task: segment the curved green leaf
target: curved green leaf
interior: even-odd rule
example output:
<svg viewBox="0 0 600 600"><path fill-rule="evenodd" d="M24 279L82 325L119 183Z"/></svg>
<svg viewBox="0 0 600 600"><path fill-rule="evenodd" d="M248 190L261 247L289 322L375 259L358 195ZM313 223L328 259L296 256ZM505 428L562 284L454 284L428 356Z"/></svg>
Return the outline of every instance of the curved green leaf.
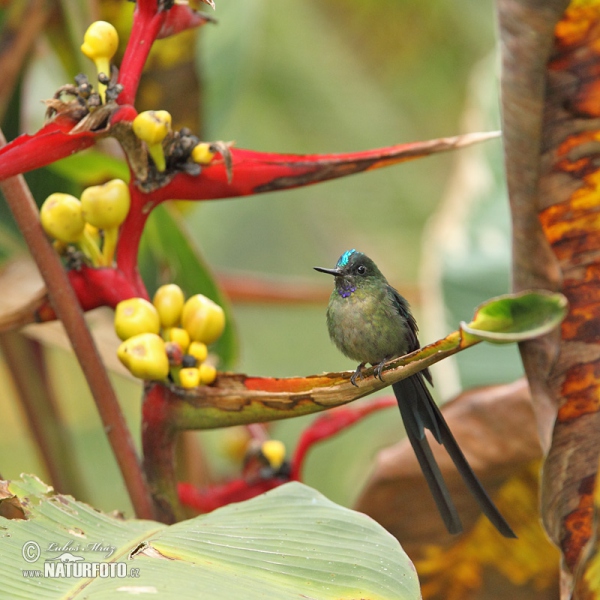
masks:
<svg viewBox="0 0 600 600"><path fill-rule="evenodd" d="M91 148L60 160L46 167L59 175L82 186L94 185L111 179L118 178L128 182L130 177L130 172L125 160L111 156L94 148Z"/></svg>
<svg viewBox="0 0 600 600"><path fill-rule="evenodd" d="M568 302L564 295L543 290L536 290L500 296L482 304L476 309L475 318L468 324L461 322L461 330L479 339L494 343L517 342L537 337L546 334L559 325L566 316L568 309Z"/></svg>
<svg viewBox="0 0 600 600"><path fill-rule="evenodd" d="M311 488L294 481L244 503L233 504L210 514L169 526L150 521L127 521L103 514L68 496L56 495L36 478L25 476L23 480L0 486L0 509L7 503L20 505L23 512L17 520L0 517L0 595L6 591L9 598L114 598L118 592L159 594L160 598L215 598L227 600L276 598L280 600L304 598L335 599L417 599L421 597L414 567L395 539L373 520L360 513L338 506ZM125 563L127 578L26 577L22 570L46 570L45 563L63 564L59 558L66 551L72 560L82 557L84 562ZM28 563L22 555L25 544L31 545L27 558L35 558L35 543L40 547L39 559ZM53 543L60 549L53 551L49 549Z"/></svg>

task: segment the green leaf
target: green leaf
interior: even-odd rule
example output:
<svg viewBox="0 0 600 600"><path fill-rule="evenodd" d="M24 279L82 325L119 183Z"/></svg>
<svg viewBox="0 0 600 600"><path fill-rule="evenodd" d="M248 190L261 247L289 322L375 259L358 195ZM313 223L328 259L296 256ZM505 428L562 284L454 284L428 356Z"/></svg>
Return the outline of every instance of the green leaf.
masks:
<svg viewBox="0 0 600 600"><path fill-rule="evenodd" d="M170 206L160 205L154 209L147 222L142 239L139 257L139 268L150 295L163 283L176 283L182 288L187 297L194 294L201 293L212 299L224 309L226 318L226 325L223 336L211 347L222 359L221 369L230 368L237 356L237 342L232 312L227 299L222 293L193 240L185 230L181 216Z"/></svg>
<svg viewBox="0 0 600 600"><path fill-rule="evenodd" d="M86 29L94 20L94 8L89 3L82 3L75 0L60 0L61 9L60 16L47 31L51 43L60 58L65 70L73 76L79 72L85 72L89 75L94 72L91 62L83 54L80 49Z"/></svg>
<svg viewBox="0 0 600 600"><path fill-rule="evenodd" d="M121 179L125 181L129 181L130 173L127 164L124 160L113 157L92 148L78 153L49 165L48 169L67 179L84 186L96 185L115 178Z"/></svg>
<svg viewBox="0 0 600 600"><path fill-rule="evenodd" d="M537 337L546 334L559 325L566 316L568 309L568 302L564 295L543 290L536 290L500 296L482 304L477 308L474 319L469 324L461 323L461 330L479 339L494 343L517 342Z"/></svg>
<svg viewBox="0 0 600 600"><path fill-rule="evenodd" d="M56 495L36 478L25 476L23 480L11 483L7 489L21 501L26 519L0 519L0 577L2 588L14 600L21 598L114 598L118 592L159 594L161 598L215 598L227 600L276 598L280 600L303 598L336 599L417 599L421 597L414 567L396 540L373 520L360 513L338 506L311 488L295 482L287 484L249 501L230 505L212 513L169 526L150 521L124 520L106 515L68 496ZM125 563L127 578L31 578L23 576L23 570L45 569L45 562L57 566L64 551L87 562ZM22 555L35 559L36 543L39 547L39 559L28 563ZM52 543L62 550L49 551Z"/></svg>

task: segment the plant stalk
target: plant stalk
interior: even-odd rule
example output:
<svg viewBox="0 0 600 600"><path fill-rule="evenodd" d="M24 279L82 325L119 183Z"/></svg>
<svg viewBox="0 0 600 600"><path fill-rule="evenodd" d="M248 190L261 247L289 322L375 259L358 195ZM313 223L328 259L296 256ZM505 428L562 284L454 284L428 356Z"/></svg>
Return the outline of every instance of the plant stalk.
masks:
<svg viewBox="0 0 600 600"><path fill-rule="evenodd" d="M52 247L41 226L38 209L22 174L7 179L0 184L0 188L28 246L47 287L50 299L58 317L62 322L89 385L108 439L120 469L137 518L153 519L153 509L148 487L139 463L131 435L97 348L85 321L81 308L58 256ZM7 142L0 130L0 147Z"/></svg>

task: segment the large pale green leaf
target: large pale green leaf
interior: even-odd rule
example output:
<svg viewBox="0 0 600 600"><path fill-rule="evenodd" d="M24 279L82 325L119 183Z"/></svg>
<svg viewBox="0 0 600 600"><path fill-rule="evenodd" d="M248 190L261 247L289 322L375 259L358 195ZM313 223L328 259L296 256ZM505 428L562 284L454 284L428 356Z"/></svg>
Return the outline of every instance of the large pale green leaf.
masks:
<svg viewBox="0 0 600 600"><path fill-rule="evenodd" d="M244 503L233 504L212 513L169 526L150 521L125 521L102 513L68 496L56 495L35 477L26 476L0 489L0 514L10 512L24 518L12 519L0 517L0 598L115 598L121 592L132 594L158 594L160 598L263 599L416 599L420 598L417 576L410 561L396 540L375 522L364 515L336 505L314 490L299 483L290 483ZM45 562L57 565L65 552L86 562L126 563L127 578L61 578L25 577L23 571L37 569L45 572ZM53 543L61 550L49 551Z"/></svg>

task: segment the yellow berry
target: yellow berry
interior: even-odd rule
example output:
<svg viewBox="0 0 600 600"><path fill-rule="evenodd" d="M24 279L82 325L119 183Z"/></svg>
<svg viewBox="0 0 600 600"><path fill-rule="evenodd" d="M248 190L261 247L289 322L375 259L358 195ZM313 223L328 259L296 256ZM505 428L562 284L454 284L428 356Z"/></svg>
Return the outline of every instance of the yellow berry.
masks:
<svg viewBox="0 0 600 600"><path fill-rule="evenodd" d="M147 380L163 380L168 376L169 370L169 362L165 350L164 342L161 337L153 333L144 333L132 337L121 343L117 351L118 358L133 375L139 378Z"/></svg>
<svg viewBox="0 0 600 600"><path fill-rule="evenodd" d="M203 164L205 165L210 163L216 154L210 150L210 144L204 142L198 144L193 148L191 156L193 161L199 164Z"/></svg>
<svg viewBox="0 0 600 600"><path fill-rule="evenodd" d="M200 383L204 385L209 385L215 381L217 374L216 368L214 366L204 363L198 367L200 379Z"/></svg>
<svg viewBox="0 0 600 600"><path fill-rule="evenodd" d="M171 327L163 330L163 338L168 342L176 343L180 347L181 351L185 353L190 345L190 338L188 333L185 329L177 327ZM160 316L160 310L159 313Z"/></svg>
<svg viewBox="0 0 600 600"><path fill-rule="evenodd" d="M194 367L190 367L188 368L182 368L179 372L180 385L185 388L192 388L198 386L200 383L201 375L199 369Z"/></svg>
<svg viewBox="0 0 600 600"><path fill-rule="evenodd" d="M48 235L61 242L70 243L77 242L82 236L85 226L85 222L83 218L81 204L79 200L73 196L62 193L53 193L46 199L41 208L40 213L41 222L42 226Z"/></svg>
<svg viewBox="0 0 600 600"><path fill-rule="evenodd" d="M118 45L118 34L114 26L107 22L103 21L96 21L89 26L84 36L84 42L81 47L81 51L89 58L94 61L101 58L111 59L117 51Z"/></svg>
<svg viewBox="0 0 600 600"><path fill-rule="evenodd" d="M188 299L183 308L181 321L182 325L188 332L192 340L202 342L207 345L212 343L220 337L224 329L225 323L225 317L223 309L211 300L201 294L196 294Z"/></svg>
<svg viewBox="0 0 600 600"><path fill-rule="evenodd" d="M185 298L183 292L179 286L175 284L167 284L158 288L153 298L153 303L159 314L162 327L169 328L176 326L180 321L183 307L185 302Z"/></svg>
<svg viewBox="0 0 600 600"><path fill-rule="evenodd" d="M89 26L84 36L84 42L81 48L82 52L95 63L98 74L103 73L110 78L111 73L110 60L114 55L118 47L118 35L116 29L111 24L104 21L96 21ZM98 84L98 91L104 103L106 100L106 85L102 84Z"/></svg>
<svg viewBox="0 0 600 600"><path fill-rule="evenodd" d="M160 327L160 323L158 314L154 306L149 302L142 298L130 298L119 303L116 308L114 322L115 326L115 330L120 339L126 340L139 334L147 333L158 334Z"/></svg>
<svg viewBox="0 0 600 600"><path fill-rule="evenodd" d="M81 201L83 216L86 222L100 229L106 230L119 227L123 222L127 216L130 206L130 195L128 185L123 181L119 179L114 179L104 184L87 188L82 192Z"/></svg>
<svg viewBox="0 0 600 600"><path fill-rule="evenodd" d="M171 128L171 115L167 111L161 110L159 111L145 111L137 115L132 124L134 134L148 145L148 151L154 162L158 171L164 171L166 167L166 162L162 142L169 132Z"/></svg>
<svg viewBox="0 0 600 600"><path fill-rule="evenodd" d="M206 345L202 342L194 341L189 346L187 350L187 354L189 354L195 358L200 363L204 361L207 357L208 353L208 349Z"/></svg>
<svg viewBox="0 0 600 600"><path fill-rule="evenodd" d="M261 446L261 452L268 462L271 467L276 470L283 464L286 452L284 444L278 440L266 440Z"/></svg>
<svg viewBox="0 0 600 600"><path fill-rule="evenodd" d="M150 110L139 113L133 121L132 125L134 133L138 138L151 145L160 144L168 133L171 125L171 116L168 112L163 110L157 111Z"/></svg>

